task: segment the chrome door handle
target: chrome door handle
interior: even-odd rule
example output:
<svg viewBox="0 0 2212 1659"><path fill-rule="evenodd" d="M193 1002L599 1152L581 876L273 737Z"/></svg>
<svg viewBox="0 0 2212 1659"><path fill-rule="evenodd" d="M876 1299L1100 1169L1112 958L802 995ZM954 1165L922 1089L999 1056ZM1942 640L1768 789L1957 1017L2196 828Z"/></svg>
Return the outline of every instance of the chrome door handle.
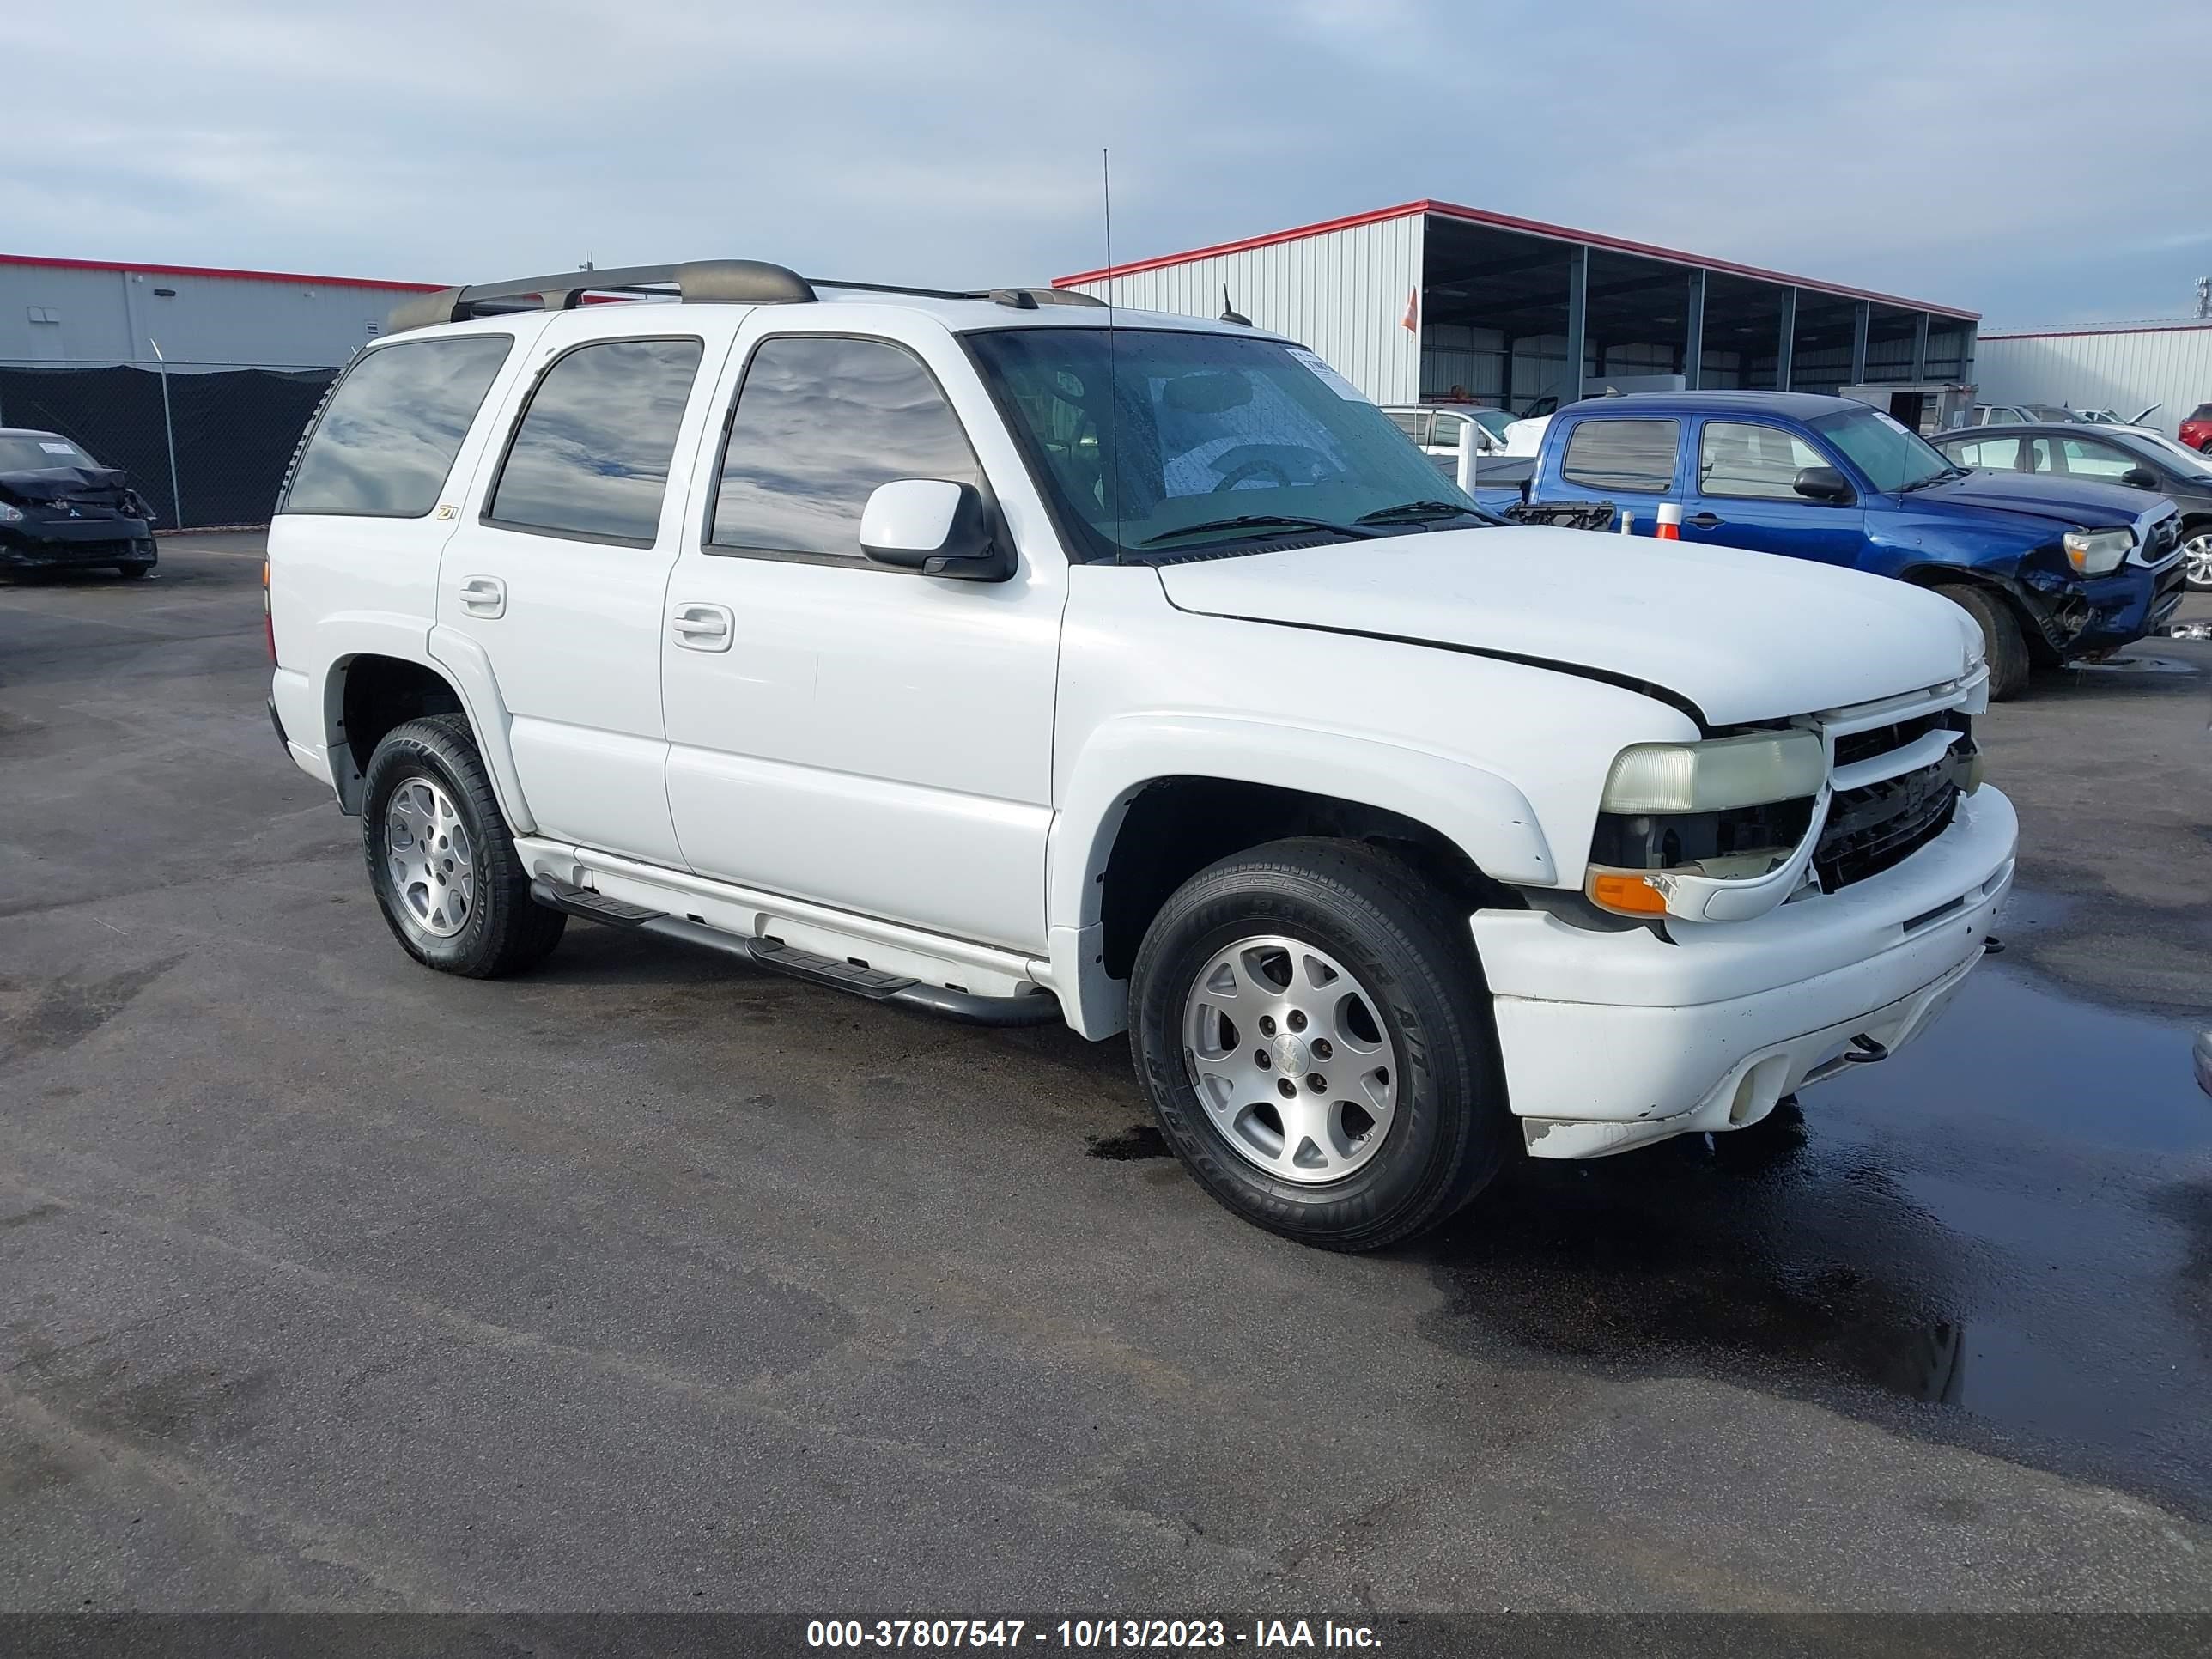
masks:
<svg viewBox="0 0 2212 1659"><path fill-rule="evenodd" d="M506 597L504 582L494 577L475 576L465 579L459 587L459 596L463 608L471 615L490 618L503 617Z"/></svg>
<svg viewBox="0 0 2212 1659"><path fill-rule="evenodd" d="M711 605L688 605L678 607L672 616L671 627L679 647L699 651L715 652L726 651L731 644L733 623L731 612L725 607Z"/></svg>

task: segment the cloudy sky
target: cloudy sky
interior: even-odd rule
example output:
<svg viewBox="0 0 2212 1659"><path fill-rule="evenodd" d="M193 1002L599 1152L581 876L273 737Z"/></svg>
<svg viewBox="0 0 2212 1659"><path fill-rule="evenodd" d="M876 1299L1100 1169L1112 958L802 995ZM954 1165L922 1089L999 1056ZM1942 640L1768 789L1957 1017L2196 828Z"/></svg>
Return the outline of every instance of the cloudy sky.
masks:
<svg viewBox="0 0 2212 1659"><path fill-rule="evenodd" d="M2186 314L2197 276L2212 273L2212 4L2204 0L1979 3L1626 4L1607 0L1187 0L1181 4L978 0L516 0L332 5L313 0L113 0L22 8L9 23L9 166L0 171L0 251L459 282L569 267L726 254L769 258L817 274L957 284L1039 280L1102 264L1098 153L1112 150L1115 254L1139 258L1427 196L1982 311L1991 326Z"/></svg>

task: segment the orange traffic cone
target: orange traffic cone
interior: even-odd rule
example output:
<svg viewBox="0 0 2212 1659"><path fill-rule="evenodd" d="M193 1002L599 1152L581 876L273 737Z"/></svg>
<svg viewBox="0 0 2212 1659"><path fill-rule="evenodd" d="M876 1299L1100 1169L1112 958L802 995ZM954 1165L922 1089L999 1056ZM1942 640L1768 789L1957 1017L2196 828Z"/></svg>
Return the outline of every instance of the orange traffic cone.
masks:
<svg viewBox="0 0 2212 1659"><path fill-rule="evenodd" d="M1655 533L1656 538L1679 540L1680 532L1681 508L1678 503L1662 502L1657 506Z"/></svg>

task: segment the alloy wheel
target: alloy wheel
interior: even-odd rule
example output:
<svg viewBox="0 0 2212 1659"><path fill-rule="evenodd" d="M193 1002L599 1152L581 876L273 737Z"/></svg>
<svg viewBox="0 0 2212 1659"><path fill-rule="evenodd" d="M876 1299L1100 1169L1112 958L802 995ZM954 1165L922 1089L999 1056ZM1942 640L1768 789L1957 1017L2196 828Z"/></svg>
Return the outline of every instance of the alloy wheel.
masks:
<svg viewBox="0 0 2212 1659"><path fill-rule="evenodd" d="M385 811L386 856L394 893L403 911L415 926L435 938L449 938L459 933L473 913L475 899L475 862L467 830L444 785L426 775L407 776L392 793Z"/></svg>
<svg viewBox="0 0 2212 1659"><path fill-rule="evenodd" d="M2199 533L2183 544L2182 551L2185 577L2190 585L2199 589L2212 588L2212 530Z"/></svg>
<svg viewBox="0 0 2212 1659"><path fill-rule="evenodd" d="M1186 998L1183 1026L1186 1061L1194 1091L1213 1125L1242 1157L1275 1176L1305 1185L1340 1181L1364 1166L1377 1152L1391 1127L1399 1098L1397 1068L1376 997L1334 957L1308 943L1280 935L1241 939L1216 953L1197 975Z"/></svg>

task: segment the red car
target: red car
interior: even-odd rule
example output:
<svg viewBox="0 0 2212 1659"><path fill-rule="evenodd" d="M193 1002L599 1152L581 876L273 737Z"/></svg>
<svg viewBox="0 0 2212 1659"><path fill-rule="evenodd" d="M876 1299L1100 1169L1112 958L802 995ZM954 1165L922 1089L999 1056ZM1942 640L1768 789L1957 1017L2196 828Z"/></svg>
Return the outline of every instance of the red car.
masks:
<svg viewBox="0 0 2212 1659"><path fill-rule="evenodd" d="M2184 445L2212 454L2212 402L2199 404L2192 414L2180 422L2177 436Z"/></svg>

